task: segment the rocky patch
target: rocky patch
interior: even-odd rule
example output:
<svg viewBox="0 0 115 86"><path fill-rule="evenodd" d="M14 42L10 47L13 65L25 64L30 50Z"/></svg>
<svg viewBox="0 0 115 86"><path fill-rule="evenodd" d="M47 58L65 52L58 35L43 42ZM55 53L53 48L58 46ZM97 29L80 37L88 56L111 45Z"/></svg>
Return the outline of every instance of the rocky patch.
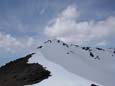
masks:
<svg viewBox="0 0 115 86"><path fill-rule="evenodd" d="M26 56L21 58L14 61L12 61L8 63L0 68L0 86L21 86L34 84L40 82L45 79L47 79L50 75L50 71L46 70L43 66L37 63L33 63L29 64L27 63L29 58L31 58L34 53L33 53L31 54L30 54Z"/></svg>

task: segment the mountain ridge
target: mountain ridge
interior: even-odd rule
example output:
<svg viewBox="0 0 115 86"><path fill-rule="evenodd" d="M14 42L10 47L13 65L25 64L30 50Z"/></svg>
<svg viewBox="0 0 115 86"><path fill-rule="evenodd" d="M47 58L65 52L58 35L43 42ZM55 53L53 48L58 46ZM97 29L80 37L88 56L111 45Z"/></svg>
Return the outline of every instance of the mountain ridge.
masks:
<svg viewBox="0 0 115 86"><path fill-rule="evenodd" d="M45 71L47 71L48 73L49 75L46 77L50 76L50 73L51 72L51 73L52 76L47 79L46 79L39 83L39 82L35 84L34 82L33 85L28 85L31 86L40 86L38 85L44 86L48 86L46 85L53 86L65 86L63 85L70 86L113 86L113 85L115 81L114 75L115 71L114 63L115 65L115 49L106 49L100 48L82 47L78 45L70 44L68 44L60 40L54 39L53 40L49 40L44 42L43 44L38 46L35 50L31 52L32 54L31 58L28 58L28 60L27 64L40 64L46 68ZM1 68L4 67L3 65ZM49 70L49 72L47 70ZM33 78L35 78L34 76Z"/></svg>
<svg viewBox="0 0 115 86"><path fill-rule="evenodd" d="M67 69L69 71L75 74L77 74L89 80L91 80L99 83L105 86L113 86L112 84L114 83L115 79L112 78L114 78L115 68L114 66L115 62L115 57L114 48L112 49L95 48L87 47L82 47L78 45L69 44L65 43L62 41L56 39L52 40L49 40L43 43L42 48L39 48L40 52L42 52L47 59L60 65Z"/></svg>

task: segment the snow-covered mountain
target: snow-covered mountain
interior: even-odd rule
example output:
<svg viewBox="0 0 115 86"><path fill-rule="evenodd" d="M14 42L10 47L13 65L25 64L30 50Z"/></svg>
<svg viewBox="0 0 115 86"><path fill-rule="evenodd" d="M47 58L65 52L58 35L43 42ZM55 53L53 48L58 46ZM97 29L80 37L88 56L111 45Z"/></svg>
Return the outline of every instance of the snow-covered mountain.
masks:
<svg viewBox="0 0 115 86"><path fill-rule="evenodd" d="M45 42L44 43L43 45L38 47L36 52L40 52L44 58L56 64L61 67L63 67L67 71L74 74L84 78L101 84L105 86L113 86L115 83L115 49L109 49L95 48L85 47L81 47L77 45L72 45L74 44L69 45L59 40L53 39L55 40L49 40ZM36 61L33 58L32 62ZM81 86L87 86L85 85L78 85ZM47 67L47 64L44 65ZM74 82L73 83L77 82L77 80ZM67 85L70 86L74 86L72 85ZM39 54L38 56L35 57L39 57ZM30 60L29 60L30 62L32 61Z"/></svg>
<svg viewBox="0 0 115 86"><path fill-rule="evenodd" d="M32 54L31 58L29 58L27 64L40 64L44 66L45 68L51 72L51 76L49 78L37 83L28 85L29 84L25 84L25 86L114 86L115 82L115 49L108 49L96 48L86 47L82 47L78 45L72 45L74 44L69 45L59 40L53 39L55 40L49 40L43 43L42 45L38 46L36 50L31 52L35 54Z"/></svg>
<svg viewBox="0 0 115 86"><path fill-rule="evenodd" d="M41 82L36 84L30 85L28 86L99 86L97 85L101 86L103 86L89 80L83 78L78 75L76 75L66 70L65 68L61 67L61 65L59 65L46 59L43 54L39 51L38 50L34 56L33 54L33 57L29 59L29 63L28 61L29 65L31 63L39 63L47 67L47 69L51 71L51 77Z"/></svg>

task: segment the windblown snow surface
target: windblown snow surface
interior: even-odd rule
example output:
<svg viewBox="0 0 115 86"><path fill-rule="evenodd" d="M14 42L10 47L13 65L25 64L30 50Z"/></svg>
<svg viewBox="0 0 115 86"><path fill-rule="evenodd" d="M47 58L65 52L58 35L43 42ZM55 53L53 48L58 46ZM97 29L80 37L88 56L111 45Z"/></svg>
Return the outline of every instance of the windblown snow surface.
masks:
<svg viewBox="0 0 115 86"><path fill-rule="evenodd" d="M43 45L38 47L34 52L35 54L29 59L28 63L39 63L46 67L50 72L51 70L51 77L37 84L29 85L32 86L91 86L91 84L95 84L98 86L114 86L115 82L115 49L107 49L97 48L83 47L76 45L69 45L59 40L48 40L48 41L43 44Z"/></svg>

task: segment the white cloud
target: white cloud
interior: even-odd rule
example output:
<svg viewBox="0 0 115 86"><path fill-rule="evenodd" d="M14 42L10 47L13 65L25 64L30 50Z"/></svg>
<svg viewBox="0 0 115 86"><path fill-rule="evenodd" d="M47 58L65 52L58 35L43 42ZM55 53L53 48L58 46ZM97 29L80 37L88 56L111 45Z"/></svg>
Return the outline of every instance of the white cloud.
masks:
<svg viewBox="0 0 115 86"><path fill-rule="evenodd" d="M26 38L26 41L25 39L21 40L20 38L20 40L16 38L11 36L10 34L6 34L0 33L0 51L2 51L7 52L5 51L14 53L22 50L28 49L34 46L36 42L35 41L33 38Z"/></svg>
<svg viewBox="0 0 115 86"><path fill-rule="evenodd" d="M79 45L85 44L89 44L94 43L91 45L95 45L104 43L105 46L110 40L111 36L115 36L115 17L113 16L111 16L105 19L106 20L98 21L92 21L94 20L88 21L84 21L78 22L77 19L79 18L80 14L80 13L76 7L74 6L68 6L65 10L60 13L59 16L58 16L54 19L50 21L51 23L47 26L46 27L44 32L48 37L52 37L60 39L66 42L71 42L81 44Z"/></svg>

